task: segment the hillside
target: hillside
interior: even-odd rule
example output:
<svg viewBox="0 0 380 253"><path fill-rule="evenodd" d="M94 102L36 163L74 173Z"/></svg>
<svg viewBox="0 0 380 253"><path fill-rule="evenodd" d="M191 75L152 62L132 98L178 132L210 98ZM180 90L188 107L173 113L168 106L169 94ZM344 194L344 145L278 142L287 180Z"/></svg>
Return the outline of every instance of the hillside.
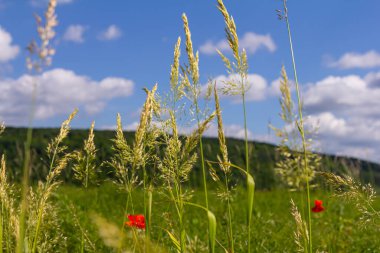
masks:
<svg viewBox="0 0 380 253"><path fill-rule="evenodd" d="M256 185L258 189L271 189L280 184L277 179L274 172L275 163L278 156L276 152L276 146L267 143L251 142L252 147L250 164L252 165L253 173L255 177ZM352 158L334 156L321 154L322 158L322 170L329 171L333 171L337 173L349 173L364 182L370 182L380 186L380 165L378 164ZM6 155L12 178L20 178L21 168L22 168L23 146L26 134L26 128L7 128L0 138L0 152ZM44 151L49 141L58 133L58 129L46 128L48 129L35 129L33 133L32 154L32 179L36 181L47 173L46 158ZM112 144L111 139L114 138L114 132L106 130L97 130L95 133L95 141L98 151L98 165L103 161L107 161L112 155ZM244 143L242 140L227 138L227 144L231 162L240 166L244 167ZM78 149L82 147L84 138L87 138L88 130L76 130L70 132L65 144L72 150ZM219 149L217 138L204 138L205 159L215 161ZM195 186L200 184L199 164L191 175L191 179L190 183ZM102 165L101 172L103 178L112 177L112 170ZM70 166L64 173L63 177L66 182L72 182L72 175ZM126 132L125 135L130 144L134 137L134 132ZM241 176L237 171L235 179Z"/></svg>

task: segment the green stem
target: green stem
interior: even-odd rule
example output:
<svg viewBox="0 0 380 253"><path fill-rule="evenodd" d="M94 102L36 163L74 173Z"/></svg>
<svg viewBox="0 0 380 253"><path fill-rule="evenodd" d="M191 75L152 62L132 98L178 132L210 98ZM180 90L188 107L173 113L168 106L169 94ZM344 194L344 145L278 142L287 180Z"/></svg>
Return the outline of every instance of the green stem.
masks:
<svg viewBox="0 0 380 253"><path fill-rule="evenodd" d="M27 133L26 140L24 147L25 153L25 157L23 167L23 171L22 190L20 214L19 223L19 232L17 242L17 248L16 253L24 253L25 224L28 204L28 196L27 198L29 188L30 158L30 149L32 141L33 131L32 123L33 123L35 108L36 104L37 90L37 85L34 79L33 86L32 99L31 104L31 108L29 116L29 120Z"/></svg>
<svg viewBox="0 0 380 253"><path fill-rule="evenodd" d="M0 223L1 221L0 228L0 253L3 253L3 232L4 228L3 230L4 222L4 207L3 200L1 200L1 216Z"/></svg>
<svg viewBox="0 0 380 253"><path fill-rule="evenodd" d="M208 193L207 183L207 179L205 165L204 157L203 142L202 133L199 133L199 146L201 158L201 165L202 169L203 183L205 199L205 205L208 211L209 208ZM196 109L196 115L198 127L199 130L200 126L200 108L199 108L197 92L196 87L194 93L195 94L194 98L194 102ZM208 237L208 241L210 242L210 234ZM197 87L197 83L193 86ZM210 253L211 251L211 247L210 249Z"/></svg>
<svg viewBox="0 0 380 253"><path fill-rule="evenodd" d="M178 213L180 226L180 245L181 253L185 253L186 249L186 232L183 221L184 210L183 206L182 191L181 182L179 176L179 169L177 165L176 170L176 175L175 182L176 197L172 192L172 196ZM178 164L177 161L176 164Z"/></svg>
<svg viewBox="0 0 380 253"><path fill-rule="evenodd" d="M303 120L302 113L302 108L300 92L297 73L293 46L289 20L288 15L288 10L286 4L286 0L283 0L284 7L285 17L287 28L290 47L292 62L296 88L298 104L299 120L299 128L302 140L302 144L304 159L304 169L307 174L306 177L307 199L308 209L308 218L309 240L309 252L312 253L312 234L311 215L310 190L309 181L308 168L307 153L305 137Z"/></svg>
<svg viewBox="0 0 380 253"><path fill-rule="evenodd" d="M229 234L229 241L231 253L234 253L234 242L233 237L232 220L232 213L230 199L229 197L230 193L229 188L228 177L226 173L225 176L225 184L228 197L227 201L228 215Z"/></svg>
<svg viewBox="0 0 380 253"><path fill-rule="evenodd" d="M89 178L89 158L87 153L86 158L86 162L85 177L85 187L87 190Z"/></svg>
<svg viewBox="0 0 380 253"><path fill-rule="evenodd" d="M126 220L126 214L128 209L129 203L129 195L127 195L127 199L123 215L123 221L120 231L120 238L122 238L124 230L124 228ZM121 253L122 251L122 240L119 241L118 253Z"/></svg>
<svg viewBox="0 0 380 253"><path fill-rule="evenodd" d="M38 204L38 217L37 224L33 241L32 249L31 253L35 253L37 245L38 238L42 221L42 217L45 204L45 200L41 199ZM50 165L49 172L50 173L53 169L55 161L58 151L58 147L60 143L58 142L55 147ZM44 186L44 190L46 190L50 184L51 183L51 179L48 179Z"/></svg>
<svg viewBox="0 0 380 253"><path fill-rule="evenodd" d="M39 232L42 219L42 203L40 203L40 207L41 206L38 212L38 217L37 224L34 237L32 249L32 251L30 252L34 253L36 249L38 236Z"/></svg>
<svg viewBox="0 0 380 253"><path fill-rule="evenodd" d="M182 188L180 184L178 186L179 194L177 195L177 199L179 202L179 210L180 214L179 218L180 226L180 239L181 249L181 253L185 253L186 249L186 231L184 225L183 218L184 214L184 210L182 196Z"/></svg>
<svg viewBox="0 0 380 253"><path fill-rule="evenodd" d="M247 129L246 110L245 99L245 95L246 94L242 93L243 107L244 117L244 121L245 139L245 156L246 168L246 172L249 173L249 160L248 143L248 136Z"/></svg>
<svg viewBox="0 0 380 253"><path fill-rule="evenodd" d="M149 225L150 221L148 213L147 198L147 175L145 166L143 166L143 188L144 188L143 192L144 196L143 195L144 203L144 218L145 216L147 227L146 225L145 234L146 238L149 238L150 231L150 227Z"/></svg>
<svg viewBox="0 0 380 253"><path fill-rule="evenodd" d="M84 253L84 233L82 230L81 244L81 253Z"/></svg>
<svg viewBox="0 0 380 253"><path fill-rule="evenodd" d="M244 121L245 141L245 153L246 171L248 175L249 173L249 156L248 143L247 124L246 109L245 100L244 81L243 83L243 88L242 97L243 103ZM248 241L248 251L249 253L251 252L250 248L251 240L251 223L252 213L249 213L249 207L247 207L247 211L248 211L247 215ZM247 178L247 190L248 188L248 176ZM250 201L246 202L249 203L249 202Z"/></svg>
<svg viewBox="0 0 380 253"><path fill-rule="evenodd" d="M208 196L207 185L206 174L204 156L203 143L202 134L199 134L199 144L201 159L201 163L203 179L204 192L205 196L205 200L206 208L208 209L209 206L208 201ZM196 107L196 113L198 128L199 130L200 125L199 110L199 106L196 98L194 101L194 103Z"/></svg>
<svg viewBox="0 0 380 253"><path fill-rule="evenodd" d="M205 200L206 207L207 209L209 208L208 197L207 182L206 178L206 174L204 158L203 144L202 135L200 135L199 138L200 151L201 157L201 162L203 178L203 184L204 188ZM198 124L199 126L199 122L198 120Z"/></svg>
<svg viewBox="0 0 380 253"><path fill-rule="evenodd" d="M11 252L10 249L11 241L10 224L11 220L10 222L10 213L8 209L6 212L6 213L7 225L6 229L7 233L6 240L6 251L7 253Z"/></svg>
<svg viewBox="0 0 380 253"><path fill-rule="evenodd" d="M183 253L185 252L186 246L185 241L186 237L186 233L185 229L183 225L183 202L181 198L182 194L181 186L176 182L174 182L175 194L173 192L172 187L169 186L169 192L176 209L178 216L179 220L180 238L180 252Z"/></svg>

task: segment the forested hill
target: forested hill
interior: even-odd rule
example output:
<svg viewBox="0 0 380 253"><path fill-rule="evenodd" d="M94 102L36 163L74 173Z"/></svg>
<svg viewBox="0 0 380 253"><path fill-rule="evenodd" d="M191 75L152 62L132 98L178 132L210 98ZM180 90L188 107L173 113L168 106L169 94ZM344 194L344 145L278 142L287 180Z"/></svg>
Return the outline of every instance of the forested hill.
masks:
<svg viewBox="0 0 380 253"><path fill-rule="evenodd" d="M256 183L257 189L270 189L281 185L274 171L275 164L278 157L276 150L276 146L264 143L251 142L250 163ZM322 170L327 171L333 171L339 173L349 173L364 182L370 182L380 186L380 165L378 164L351 158L322 155ZM24 151L24 142L26 138L26 128L7 128L0 138L0 153L6 155L8 166L10 173L13 178L20 178ZM47 172L47 166L48 160L45 153L47 145L58 133L59 129L33 129L32 157L32 178L35 181L43 177ZM104 161L109 160L112 155L112 140L115 134L114 131L103 130L95 131L95 143L98 151L97 156L99 165ZM244 168L244 142L241 140L228 138L227 143L230 161ZM82 148L84 140L87 138L88 130L72 130L65 142L69 151ZM219 150L218 141L216 138L204 138L204 142L205 158L212 161L216 161L216 156ZM200 184L200 168L198 164L191 175L190 183L196 185ZM63 172L63 179L67 182L73 182L71 166ZM112 170L106 166L101 166L101 176L105 178L112 177ZM130 144L134 137L134 132L126 132L125 135ZM240 173L236 172L236 178L241 177Z"/></svg>

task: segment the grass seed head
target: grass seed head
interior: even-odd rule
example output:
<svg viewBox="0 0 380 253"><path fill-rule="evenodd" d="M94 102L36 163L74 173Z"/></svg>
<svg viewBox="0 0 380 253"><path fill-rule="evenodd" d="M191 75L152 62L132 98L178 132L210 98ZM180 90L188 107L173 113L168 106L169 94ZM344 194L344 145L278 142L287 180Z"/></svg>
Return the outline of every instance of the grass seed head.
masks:
<svg viewBox="0 0 380 253"><path fill-rule="evenodd" d="M218 92L215 84L214 87L214 91L215 103L216 111L218 126L218 137L220 150L220 154L223 156L220 158L218 157L219 162L220 166L224 173L229 173L230 169L228 155L227 147L224 133L223 126L221 111L219 100Z"/></svg>
<svg viewBox="0 0 380 253"><path fill-rule="evenodd" d="M3 121L0 125L0 135L4 133L5 129L5 126Z"/></svg>
<svg viewBox="0 0 380 253"><path fill-rule="evenodd" d="M233 52L236 62L240 64L241 61L239 51L239 41L236 30L236 26L233 17L229 15L229 14L222 0L218 0L218 8L222 14L224 18L226 26L225 29L226 35L229 45Z"/></svg>
<svg viewBox="0 0 380 253"><path fill-rule="evenodd" d="M36 72L40 72L44 66L48 66L51 65L52 57L55 53L55 51L51 44L51 40L55 37L56 34L54 28L58 25L57 16L55 11L57 4L57 0L50 0L46 11L44 16L45 18L45 23L39 15L35 14L35 18L37 23L37 30L41 44L39 45L34 41L30 42L27 48L29 55L26 60L27 69L31 70L35 70Z"/></svg>
<svg viewBox="0 0 380 253"><path fill-rule="evenodd" d="M92 184L96 182L96 170L97 168L95 163L96 157L96 147L94 141L94 130L95 122L92 122L89 132L88 138L84 141L84 145L83 150L77 151L72 154L72 158L74 159L74 163L73 167L74 173L74 177L81 182L87 188L89 184Z"/></svg>
<svg viewBox="0 0 380 253"><path fill-rule="evenodd" d="M175 46L174 53L174 58L173 63L171 66L170 81L172 90L175 90L177 85L178 85L179 75L179 67L180 49L181 39L182 38L178 37L177 42Z"/></svg>
<svg viewBox="0 0 380 253"><path fill-rule="evenodd" d="M182 14L182 18L184 25L184 29L186 37L186 50L188 57L189 64L192 80L194 84L198 84L199 80L199 56L198 51L194 57L194 55L192 42L191 38L191 34L186 14Z"/></svg>
<svg viewBox="0 0 380 253"><path fill-rule="evenodd" d="M376 193L373 187L369 184L363 184L355 180L351 177L347 175L343 176L336 175L330 172L322 172L318 174L320 174L330 186L332 186L334 190L334 195L343 199L353 204L360 213L360 224L363 228L369 224L375 224L380 229L380 211L378 211L373 207L373 203L376 197Z"/></svg>
<svg viewBox="0 0 380 253"><path fill-rule="evenodd" d="M303 220L301 215L296 205L293 200L292 198L291 200L291 213L295 221L296 225L296 229L294 232L294 239L297 246L297 251L300 252L305 252L306 249L304 248L305 242L309 241L309 236L306 222Z"/></svg>

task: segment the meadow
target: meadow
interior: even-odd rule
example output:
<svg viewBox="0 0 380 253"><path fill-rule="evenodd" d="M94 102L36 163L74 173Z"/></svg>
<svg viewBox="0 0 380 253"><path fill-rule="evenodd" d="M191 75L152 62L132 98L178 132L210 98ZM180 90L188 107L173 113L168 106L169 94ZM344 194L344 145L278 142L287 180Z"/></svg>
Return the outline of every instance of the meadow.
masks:
<svg viewBox="0 0 380 253"><path fill-rule="evenodd" d="M280 70L281 76L279 111L284 127L271 126L278 139L278 146L250 142L247 134L246 93L249 88L247 53L240 46L235 23L222 0L217 0L217 6L225 22L226 37L232 53L231 57L218 51L227 73L235 77L219 88L212 79L204 90L200 83L199 54L193 48L189 21L186 14L182 14L184 41L180 36L174 46L173 63L170 67L170 91L166 94L160 94L158 83L144 90L146 94L137 128L133 134L125 132L120 114L116 115L116 130L112 132L96 132L94 123L85 131L72 131L70 126L78 110L73 111L57 130L46 129L38 130L32 128L38 83L36 77L33 88L29 127L23 130L1 126L0 146L3 147L0 168L0 252L212 252L380 252L380 201L373 185L379 182L379 165L348 158L337 158L313 152L314 129L308 127L303 111L286 0L283 1L283 9L277 12L280 19L286 23L288 34L294 82L290 80L284 67ZM36 76L51 64L55 51L51 42L55 35L54 29L58 24L55 9L57 1L50 0L43 18L36 16L40 43L33 41L28 47L27 68ZM227 139L224 134L222 109L218 98L222 96L238 96L241 101L245 132L244 140ZM204 138L204 133L212 122L217 125L217 139ZM196 124L188 134L182 134L182 128L189 120Z"/></svg>
<svg viewBox="0 0 380 253"><path fill-rule="evenodd" d="M94 223L92 214L97 214L108 218L114 224L120 225L123 221L123 214L126 197L114 184L110 183L84 191L78 187L68 186L61 187L54 198L54 202L59 206L62 229L66 232L68 252L80 252L80 246L81 234L75 219L80 220L82 226L86 228L89 238L98 252L110 252L99 235L98 229ZM319 252L379 252L380 242L378 238L378 229L371 227L359 229L357 224L360 214L352 205L332 196L330 192L312 192L312 198L323 199L327 211L314 214L312 218L315 235L314 239L316 248ZM253 213L252 252L298 252L297 246L294 242L293 233L295 227L294 220L290 212L291 206L289 201L290 197L297 202L301 201L302 194L281 190L274 190L270 191L257 191L255 198L255 207ZM154 198L155 202L152 212L152 238L160 245L166 245L167 252L175 252L175 248L165 230L169 224L177 221L174 207L166 197L156 191ZM207 217L195 208L189 207L186 211L186 223L188 234L188 252L208 252L207 245ZM245 223L246 212L242 206L244 206L244 188L237 188L232 202L234 223L233 227L237 245L236 252L246 252L246 247L238 241L244 241L244 236L246 232ZM226 233L222 228L226 226L227 220L225 215L226 207L218 200L216 190L210 190L210 206L218 219L216 252L226 252L219 244L220 242L225 248L225 243L228 239ZM203 204L203 199L202 191L196 190L193 194L192 202ZM143 199L143 192L136 192L136 199ZM142 202L137 202L136 210L143 210ZM380 208L380 202L378 199L375 204L376 209ZM92 252L91 246L87 245L88 250ZM75 212L76 218L72 219ZM69 207L75 205L75 209Z"/></svg>

